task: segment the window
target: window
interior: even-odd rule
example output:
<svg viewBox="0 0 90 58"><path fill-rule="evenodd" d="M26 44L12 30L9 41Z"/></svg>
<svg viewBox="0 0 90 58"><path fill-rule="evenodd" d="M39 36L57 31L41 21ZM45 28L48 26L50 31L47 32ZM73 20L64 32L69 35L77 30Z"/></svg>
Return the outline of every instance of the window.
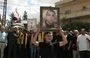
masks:
<svg viewBox="0 0 90 58"><path fill-rule="evenodd" d="M66 9L65 14L70 14L71 12L71 10L67 10Z"/></svg>
<svg viewBox="0 0 90 58"><path fill-rule="evenodd" d="M88 7L84 6L83 5L82 10L86 10L87 8Z"/></svg>

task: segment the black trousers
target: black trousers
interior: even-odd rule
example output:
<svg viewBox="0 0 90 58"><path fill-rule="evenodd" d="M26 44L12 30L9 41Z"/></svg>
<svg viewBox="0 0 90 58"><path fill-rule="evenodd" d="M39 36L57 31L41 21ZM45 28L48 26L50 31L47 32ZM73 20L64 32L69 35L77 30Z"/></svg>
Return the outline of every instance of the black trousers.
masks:
<svg viewBox="0 0 90 58"><path fill-rule="evenodd" d="M9 45L8 46L8 58L17 58L17 44L11 44Z"/></svg>
<svg viewBox="0 0 90 58"><path fill-rule="evenodd" d="M80 54L80 58L90 58L90 51L79 51Z"/></svg>
<svg viewBox="0 0 90 58"><path fill-rule="evenodd" d="M23 45L19 44L21 45L18 45L18 50L17 53L18 51L17 55L18 53L18 58L27 58L26 55L26 49Z"/></svg>
<svg viewBox="0 0 90 58"><path fill-rule="evenodd" d="M69 50L68 52L68 50L64 50L63 54L63 58L73 58L73 50Z"/></svg>

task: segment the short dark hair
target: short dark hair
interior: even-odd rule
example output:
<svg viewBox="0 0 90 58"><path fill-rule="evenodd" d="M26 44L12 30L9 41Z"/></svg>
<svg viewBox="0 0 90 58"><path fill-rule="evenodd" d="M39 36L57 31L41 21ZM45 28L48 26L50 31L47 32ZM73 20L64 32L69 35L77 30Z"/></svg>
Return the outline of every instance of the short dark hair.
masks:
<svg viewBox="0 0 90 58"><path fill-rule="evenodd" d="M51 34L51 33L47 31L47 32L44 33L44 36L48 35L46 34Z"/></svg>

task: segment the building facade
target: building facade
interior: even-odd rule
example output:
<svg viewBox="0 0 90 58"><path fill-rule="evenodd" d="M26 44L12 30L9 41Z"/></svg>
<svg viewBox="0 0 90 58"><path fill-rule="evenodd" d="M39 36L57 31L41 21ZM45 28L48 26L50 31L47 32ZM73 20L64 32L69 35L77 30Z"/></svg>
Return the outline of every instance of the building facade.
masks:
<svg viewBox="0 0 90 58"><path fill-rule="evenodd" d="M67 23L76 22L83 22L90 23L90 0L62 0L64 1L56 2L55 6L60 8L60 14L59 12L60 16L60 21L64 22L62 23L66 23L69 22Z"/></svg>

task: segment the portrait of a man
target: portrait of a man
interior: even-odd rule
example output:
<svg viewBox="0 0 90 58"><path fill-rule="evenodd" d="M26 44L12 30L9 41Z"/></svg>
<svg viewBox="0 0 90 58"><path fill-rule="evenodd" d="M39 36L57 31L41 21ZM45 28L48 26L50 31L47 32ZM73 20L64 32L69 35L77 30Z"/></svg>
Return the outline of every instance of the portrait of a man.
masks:
<svg viewBox="0 0 90 58"><path fill-rule="evenodd" d="M36 19L30 19L26 22L28 22L28 31L33 30L33 31L36 30L36 26L37 22Z"/></svg>
<svg viewBox="0 0 90 58"><path fill-rule="evenodd" d="M41 27L45 28L43 29L48 29L48 30L52 29L56 29L58 27L59 23L59 12L58 14L59 10L58 8L50 7L41 7L41 22L40 20L41 24Z"/></svg>

